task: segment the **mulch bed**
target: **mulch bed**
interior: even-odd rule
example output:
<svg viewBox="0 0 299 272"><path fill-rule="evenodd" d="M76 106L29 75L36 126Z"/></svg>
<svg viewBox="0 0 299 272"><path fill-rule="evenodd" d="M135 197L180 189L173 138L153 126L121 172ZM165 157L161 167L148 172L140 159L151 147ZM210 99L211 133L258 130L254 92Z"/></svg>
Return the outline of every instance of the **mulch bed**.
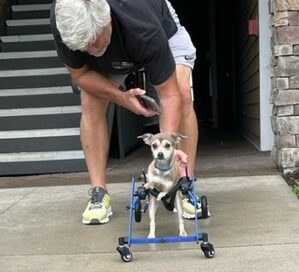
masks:
<svg viewBox="0 0 299 272"><path fill-rule="evenodd" d="M282 176L286 182L289 186L293 187L296 181L299 181L299 173L293 173L291 174L286 174Z"/></svg>

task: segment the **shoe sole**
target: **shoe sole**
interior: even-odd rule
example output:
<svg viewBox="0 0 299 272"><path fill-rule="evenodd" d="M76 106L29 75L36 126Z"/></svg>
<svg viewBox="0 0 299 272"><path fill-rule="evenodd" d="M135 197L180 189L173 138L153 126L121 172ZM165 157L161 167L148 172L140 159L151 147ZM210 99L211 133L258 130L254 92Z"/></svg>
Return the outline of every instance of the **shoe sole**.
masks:
<svg viewBox="0 0 299 272"><path fill-rule="evenodd" d="M188 213L185 211L183 211L183 218L186 219L195 219L195 215L193 212L192 214ZM197 217L198 219L201 218L202 214L202 212L200 209L197 213ZM210 215L210 211L209 207L207 207L208 209L208 217L210 217L211 213ZM175 207L173 211L175 213L177 213L177 211Z"/></svg>
<svg viewBox="0 0 299 272"><path fill-rule="evenodd" d="M87 220L83 218L82 221L83 224L88 225L94 225L105 224L109 222L110 221L109 217L113 215L113 213L110 207L110 211L108 211L107 215L104 219L100 220L97 218L92 218L91 220Z"/></svg>
<svg viewBox="0 0 299 272"><path fill-rule="evenodd" d="M184 210L183 214L183 218L188 219L195 219L195 215L193 212L192 214L186 213ZM199 220L202 216L202 212L201 210L197 212L197 217ZM209 217L211 216L209 207L206 208L208 208L208 212L207 216Z"/></svg>

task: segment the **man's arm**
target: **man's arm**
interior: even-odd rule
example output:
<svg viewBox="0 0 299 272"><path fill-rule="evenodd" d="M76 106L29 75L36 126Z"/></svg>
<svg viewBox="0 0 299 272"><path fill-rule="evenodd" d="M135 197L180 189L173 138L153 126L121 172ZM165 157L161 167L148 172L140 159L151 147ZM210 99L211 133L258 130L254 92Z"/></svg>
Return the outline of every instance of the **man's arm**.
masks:
<svg viewBox="0 0 299 272"><path fill-rule="evenodd" d="M125 92L119 90L118 86L115 86L108 78L96 71L89 69L87 65L85 65L78 69L74 69L68 66L67 67L72 77L78 86L83 90L99 98L114 102L119 105L128 109L136 114L141 115L148 117L155 115L156 114L152 111L143 107L139 102L137 98L138 94L139 95L145 94L145 91L139 88L131 89Z"/></svg>
<svg viewBox="0 0 299 272"><path fill-rule="evenodd" d="M179 132L180 127L181 111L181 98L177 81L176 72L175 70L168 79L161 84L154 86L158 94L160 102L161 109L160 122L160 128L161 132Z"/></svg>

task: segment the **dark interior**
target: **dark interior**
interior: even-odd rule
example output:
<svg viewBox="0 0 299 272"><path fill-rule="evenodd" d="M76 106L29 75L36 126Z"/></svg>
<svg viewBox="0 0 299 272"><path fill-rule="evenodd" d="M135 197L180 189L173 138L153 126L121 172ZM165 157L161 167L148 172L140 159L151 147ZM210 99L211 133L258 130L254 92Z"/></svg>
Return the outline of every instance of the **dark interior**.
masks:
<svg viewBox="0 0 299 272"><path fill-rule="evenodd" d="M181 24L185 26L189 33L197 50L197 58L193 74L195 105L196 112L199 120L208 124L213 128L226 129L231 129L237 126L237 118L235 103L236 100L235 95L234 62L234 28L233 19L234 11L233 0L223 1L218 0L210 1L187 1L173 0L171 1L177 12L181 20ZM216 65L217 91L217 114L218 124L213 123L213 118L212 97L210 94L210 68L214 60Z"/></svg>

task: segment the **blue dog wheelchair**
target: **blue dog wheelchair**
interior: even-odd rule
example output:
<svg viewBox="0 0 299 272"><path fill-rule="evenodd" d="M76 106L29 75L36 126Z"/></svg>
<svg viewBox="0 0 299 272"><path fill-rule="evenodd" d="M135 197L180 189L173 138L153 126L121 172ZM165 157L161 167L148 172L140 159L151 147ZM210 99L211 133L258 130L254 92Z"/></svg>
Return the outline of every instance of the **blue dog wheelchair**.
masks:
<svg viewBox="0 0 299 272"><path fill-rule="evenodd" d="M195 232L193 235L183 236L164 236L152 238L142 237L133 237L133 217L136 223L141 222L142 214L146 212L148 208L148 203L146 199L150 194L156 198L160 192L156 189L146 189L142 186L139 186L136 190L136 181L133 176L131 187L131 195L129 209L129 217L128 236L119 237L118 241L119 245L116 249L124 262L129 262L132 260L133 256L129 248L125 246L127 244L129 247L133 244L167 243L186 242L192 242L194 241L198 244L201 240L202 242L200 246L206 258L214 258L215 252L213 245L208 240L208 234L199 232L199 218L204 219L209 217L208 201L206 196L201 196L200 201L202 211L200 217L195 216ZM198 199L195 193L194 178L190 179L186 170L186 176L179 179L170 192L164 197L161 200L166 209L170 211L174 211L174 202L176 194L179 191L188 198L194 206L196 211L196 206L198 203ZM143 170L143 178L145 184L146 182L146 175Z"/></svg>

